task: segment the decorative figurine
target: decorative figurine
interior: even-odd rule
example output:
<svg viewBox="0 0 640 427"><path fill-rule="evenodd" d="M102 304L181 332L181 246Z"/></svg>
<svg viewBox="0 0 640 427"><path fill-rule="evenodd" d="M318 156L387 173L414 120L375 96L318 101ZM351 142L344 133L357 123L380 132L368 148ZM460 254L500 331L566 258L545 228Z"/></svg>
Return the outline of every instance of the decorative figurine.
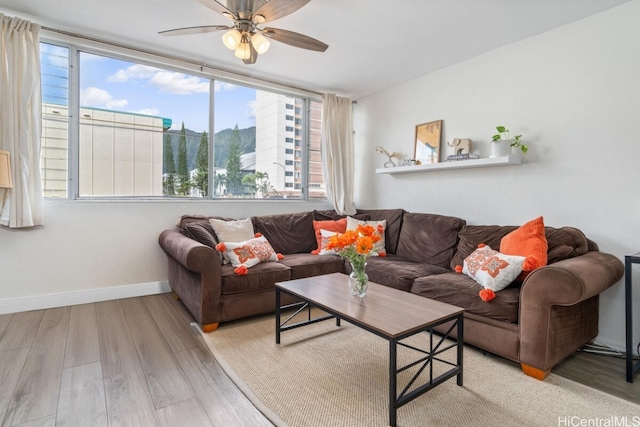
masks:
<svg viewBox="0 0 640 427"><path fill-rule="evenodd" d="M465 154L471 154L472 148L472 143L471 139L467 138L459 139L461 138L456 138L453 140L453 144L447 142L447 145L454 148L456 155Z"/></svg>
<svg viewBox="0 0 640 427"><path fill-rule="evenodd" d="M387 162L383 163L383 167L387 168L392 167L397 167L396 163L392 160L395 157L401 160L402 156L402 155L396 152L390 153L387 150L380 146L376 146L375 149L376 152L386 155L388 158Z"/></svg>

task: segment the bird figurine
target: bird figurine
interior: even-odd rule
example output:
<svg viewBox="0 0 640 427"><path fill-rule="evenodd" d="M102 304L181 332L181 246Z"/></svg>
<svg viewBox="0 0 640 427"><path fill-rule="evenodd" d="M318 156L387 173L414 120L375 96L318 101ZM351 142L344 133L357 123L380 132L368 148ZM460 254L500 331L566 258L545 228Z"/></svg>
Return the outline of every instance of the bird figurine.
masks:
<svg viewBox="0 0 640 427"><path fill-rule="evenodd" d="M395 157L401 160L402 156L402 155L396 152L389 153L386 149L380 146L376 146L375 151L388 157L388 160L383 165L385 168L398 166L395 163L392 159Z"/></svg>

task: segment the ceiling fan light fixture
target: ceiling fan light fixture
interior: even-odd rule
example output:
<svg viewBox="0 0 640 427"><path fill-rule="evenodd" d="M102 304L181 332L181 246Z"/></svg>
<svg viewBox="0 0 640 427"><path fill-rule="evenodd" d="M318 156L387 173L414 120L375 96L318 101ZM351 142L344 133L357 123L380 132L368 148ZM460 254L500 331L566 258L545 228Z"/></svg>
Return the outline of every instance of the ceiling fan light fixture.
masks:
<svg viewBox="0 0 640 427"><path fill-rule="evenodd" d="M251 42L258 54L261 54L266 53L270 46L270 41L265 37L262 34L256 33L251 37Z"/></svg>
<svg viewBox="0 0 640 427"><path fill-rule="evenodd" d="M235 56L240 59L245 60L250 58L251 56L251 48L248 42L244 41L243 40L235 50Z"/></svg>
<svg viewBox="0 0 640 427"><path fill-rule="evenodd" d="M223 34L222 39L223 43L228 49L233 50L237 49L241 43L242 39L242 35L238 30L234 28L234 29L228 31Z"/></svg>

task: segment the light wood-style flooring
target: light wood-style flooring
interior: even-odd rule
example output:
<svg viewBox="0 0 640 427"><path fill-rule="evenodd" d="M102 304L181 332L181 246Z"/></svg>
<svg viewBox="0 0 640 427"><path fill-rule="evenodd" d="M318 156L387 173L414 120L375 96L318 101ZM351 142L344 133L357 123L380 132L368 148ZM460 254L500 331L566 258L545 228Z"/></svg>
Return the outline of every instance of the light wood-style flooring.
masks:
<svg viewBox="0 0 640 427"><path fill-rule="evenodd" d="M190 427L268 426L272 425L246 398L228 378L214 359L199 335L189 327L193 319L183 306L169 294L158 295L12 314L0 315L0 426L171 426Z"/></svg>
<svg viewBox="0 0 640 427"><path fill-rule="evenodd" d="M158 295L12 314L0 315L0 426L172 426L189 427L268 426L272 425L246 398L221 369L198 334L191 329L192 316L169 294ZM586 353L577 353L556 367L553 372L627 400L640 404L640 375L632 385L625 381L623 359Z"/></svg>

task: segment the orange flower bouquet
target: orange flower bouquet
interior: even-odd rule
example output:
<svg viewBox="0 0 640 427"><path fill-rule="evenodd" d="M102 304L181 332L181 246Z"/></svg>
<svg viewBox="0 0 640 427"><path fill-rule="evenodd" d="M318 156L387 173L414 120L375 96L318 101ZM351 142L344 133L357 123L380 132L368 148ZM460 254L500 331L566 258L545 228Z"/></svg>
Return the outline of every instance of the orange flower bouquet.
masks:
<svg viewBox="0 0 640 427"><path fill-rule="evenodd" d="M370 225L364 225L360 224L355 230L348 230L342 234L337 234L330 237L326 248L335 250L340 256L346 259L350 262L352 270L350 277L350 282L351 293L361 297L365 295L368 283L368 277L365 271L367 260L374 252L374 245L381 239L381 235L384 231L381 226L375 228Z"/></svg>

